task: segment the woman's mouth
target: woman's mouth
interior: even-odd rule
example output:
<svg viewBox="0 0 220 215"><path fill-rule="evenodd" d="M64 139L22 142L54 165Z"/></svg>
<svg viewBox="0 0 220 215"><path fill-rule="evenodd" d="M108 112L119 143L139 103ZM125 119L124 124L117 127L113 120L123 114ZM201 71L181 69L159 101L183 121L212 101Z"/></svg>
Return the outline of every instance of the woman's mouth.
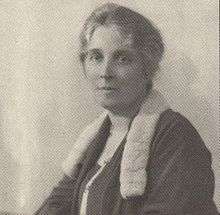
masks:
<svg viewBox="0 0 220 215"><path fill-rule="evenodd" d="M107 86L103 86L105 87L98 87L98 90L111 91L116 90L116 88Z"/></svg>

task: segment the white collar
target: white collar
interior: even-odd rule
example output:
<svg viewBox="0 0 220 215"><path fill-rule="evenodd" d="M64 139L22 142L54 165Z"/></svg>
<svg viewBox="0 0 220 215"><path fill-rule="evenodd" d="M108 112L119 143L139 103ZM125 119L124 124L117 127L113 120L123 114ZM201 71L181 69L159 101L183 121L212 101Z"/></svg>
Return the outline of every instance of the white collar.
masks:
<svg viewBox="0 0 220 215"><path fill-rule="evenodd" d="M126 117L122 116L113 116L112 114L110 115L109 113L109 117L111 122L111 131L114 132L123 132L123 133L127 131L128 130L131 119L131 118Z"/></svg>
<svg viewBox="0 0 220 215"><path fill-rule="evenodd" d="M149 154L150 145L154 132L156 124L162 112L169 108L169 107L162 95L158 92L154 90L151 90L142 105L139 112L133 120L130 129L128 133L127 138L124 149L121 162L120 181L120 191L123 198L142 195L145 191L147 183L147 175L146 168L148 160ZM73 175L76 170L76 166L81 162L84 155L88 146L97 135L100 128L108 115L108 111L106 111L83 131L74 144L74 146L68 157L65 160L62 165L63 172L69 176Z"/></svg>

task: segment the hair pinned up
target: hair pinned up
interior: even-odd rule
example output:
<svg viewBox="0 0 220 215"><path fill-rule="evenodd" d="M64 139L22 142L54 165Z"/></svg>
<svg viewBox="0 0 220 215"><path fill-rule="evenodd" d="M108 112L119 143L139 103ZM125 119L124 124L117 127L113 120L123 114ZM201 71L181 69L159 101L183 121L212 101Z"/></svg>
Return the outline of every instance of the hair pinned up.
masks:
<svg viewBox="0 0 220 215"><path fill-rule="evenodd" d="M88 44L92 37L95 30L100 26L107 26L113 24L117 25L121 28L124 33L132 35L133 42L136 47L145 54L146 57L153 63L154 67L158 68L160 62L163 56L164 50L164 46L163 42L162 37L158 29L153 25L151 21L140 14L128 8L115 4L111 3L107 3L98 8L92 12L90 16L87 18L80 35L80 59L83 64L84 61Z"/></svg>

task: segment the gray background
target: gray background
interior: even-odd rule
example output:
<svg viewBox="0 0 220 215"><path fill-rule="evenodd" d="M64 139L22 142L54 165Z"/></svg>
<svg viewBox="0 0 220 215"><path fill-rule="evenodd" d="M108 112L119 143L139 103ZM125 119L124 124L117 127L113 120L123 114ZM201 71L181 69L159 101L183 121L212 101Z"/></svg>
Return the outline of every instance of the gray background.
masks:
<svg viewBox="0 0 220 215"><path fill-rule="evenodd" d="M74 141L79 133L90 121L100 113L101 109L94 104L78 61L77 51L78 47L78 36L83 22L91 10L105 1L85 0L0 0L0 139L0 210L4 210L30 213L35 210L51 190L53 185L61 178L61 163L74 143ZM220 209L220 179L219 116L218 110L219 106L218 39L218 0L169 0L165 1L157 0L135 0L125 1L119 0L121 4L130 7L152 19L155 24L161 29L166 45L166 54L161 66L161 70L155 81L155 87L161 91L174 109L179 111L191 120L205 141L213 156L213 168L215 172L216 180L215 200Z"/></svg>

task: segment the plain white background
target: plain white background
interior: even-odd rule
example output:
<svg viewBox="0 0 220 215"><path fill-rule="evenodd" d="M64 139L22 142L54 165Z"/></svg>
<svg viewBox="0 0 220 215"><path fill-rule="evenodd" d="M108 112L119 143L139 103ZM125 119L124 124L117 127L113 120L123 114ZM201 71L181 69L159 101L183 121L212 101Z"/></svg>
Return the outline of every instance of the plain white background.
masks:
<svg viewBox="0 0 220 215"><path fill-rule="evenodd" d="M100 113L101 109L95 105L82 72L78 59L78 36L84 20L95 7L107 1L89 0L0 0L0 145L1 154L0 159L0 210L4 210L31 213L38 207L62 175L60 166L62 161L67 155L80 131ZM205 141L213 156L213 168L215 172L216 182L215 199L220 209L220 172L219 123L219 76L218 69L219 65L218 54L218 1L202 0L187 1L183 0L134 0L126 1L113 1L132 8L149 18L161 29L166 45L166 53L158 76L155 81L155 87L161 91L174 109L179 111L187 117L195 126Z"/></svg>

